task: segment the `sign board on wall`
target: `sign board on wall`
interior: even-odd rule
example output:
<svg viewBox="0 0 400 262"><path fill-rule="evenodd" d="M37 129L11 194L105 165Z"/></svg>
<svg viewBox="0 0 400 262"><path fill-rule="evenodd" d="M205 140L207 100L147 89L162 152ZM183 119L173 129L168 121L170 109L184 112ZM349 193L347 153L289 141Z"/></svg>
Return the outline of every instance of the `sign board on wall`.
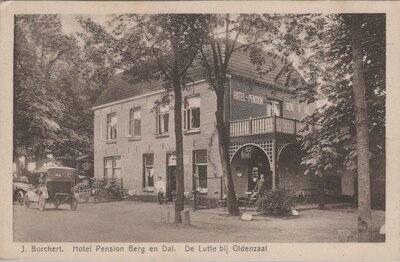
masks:
<svg viewBox="0 0 400 262"><path fill-rule="evenodd" d="M260 117L266 115L266 100L265 89L251 87L251 88L245 85L238 85L232 87L230 96L231 102L231 120L246 119L250 117Z"/></svg>
<svg viewBox="0 0 400 262"><path fill-rule="evenodd" d="M262 105L264 104L264 98L261 96L256 95L239 91L233 90L233 99L236 100L253 104L257 104Z"/></svg>

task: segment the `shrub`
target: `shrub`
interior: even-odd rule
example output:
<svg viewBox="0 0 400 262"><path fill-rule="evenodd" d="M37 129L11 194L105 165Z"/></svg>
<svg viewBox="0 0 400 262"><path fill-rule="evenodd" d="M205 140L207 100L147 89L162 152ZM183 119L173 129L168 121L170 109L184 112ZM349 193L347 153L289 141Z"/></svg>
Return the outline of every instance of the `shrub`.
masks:
<svg viewBox="0 0 400 262"><path fill-rule="evenodd" d="M78 183L74 186L74 190L78 192L90 189L90 185L88 180L85 179L83 180L79 183Z"/></svg>
<svg viewBox="0 0 400 262"><path fill-rule="evenodd" d="M258 199L257 203L259 211L265 215L288 215L291 211L296 199L291 190L284 188L279 188L274 190L268 191L265 192L262 198Z"/></svg>
<svg viewBox="0 0 400 262"><path fill-rule="evenodd" d="M94 179L92 186L96 196L106 197L105 198L109 197L114 200L118 200L121 199L121 187L120 180L115 178L102 178L100 179Z"/></svg>

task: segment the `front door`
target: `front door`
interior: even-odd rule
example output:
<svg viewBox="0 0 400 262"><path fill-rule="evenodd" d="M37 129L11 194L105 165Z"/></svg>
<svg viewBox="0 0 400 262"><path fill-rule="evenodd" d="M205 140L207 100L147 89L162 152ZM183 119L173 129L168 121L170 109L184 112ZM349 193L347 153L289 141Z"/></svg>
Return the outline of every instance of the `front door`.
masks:
<svg viewBox="0 0 400 262"><path fill-rule="evenodd" d="M251 159L248 159L248 191L252 191L254 188L258 179L259 179L261 174L263 174L266 179L268 175L269 165L268 161L266 158L263 151L262 151L257 148L254 149L253 155Z"/></svg>

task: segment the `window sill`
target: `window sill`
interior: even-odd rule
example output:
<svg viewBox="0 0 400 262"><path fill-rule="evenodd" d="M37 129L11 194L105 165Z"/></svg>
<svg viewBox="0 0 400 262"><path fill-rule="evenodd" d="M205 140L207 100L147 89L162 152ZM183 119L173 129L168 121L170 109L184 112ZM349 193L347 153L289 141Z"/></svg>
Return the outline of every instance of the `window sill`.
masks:
<svg viewBox="0 0 400 262"><path fill-rule="evenodd" d="M207 195L208 193L208 189L206 188L197 188L197 193L200 195Z"/></svg>
<svg viewBox="0 0 400 262"><path fill-rule="evenodd" d="M153 193L154 191L154 187L146 187L145 189L144 187L142 191L144 192Z"/></svg>
<svg viewBox="0 0 400 262"><path fill-rule="evenodd" d="M128 140L131 141L137 141L141 140L141 136L136 136L134 137L129 137Z"/></svg>
<svg viewBox="0 0 400 262"><path fill-rule="evenodd" d="M182 132L186 135L199 134L200 133L200 129L196 129L192 130L188 130Z"/></svg>
<svg viewBox="0 0 400 262"><path fill-rule="evenodd" d="M116 144L117 142L117 140L108 140L107 139L106 144Z"/></svg>
<svg viewBox="0 0 400 262"><path fill-rule="evenodd" d="M164 138L169 137L169 133L165 133L161 134L155 134L155 138Z"/></svg>

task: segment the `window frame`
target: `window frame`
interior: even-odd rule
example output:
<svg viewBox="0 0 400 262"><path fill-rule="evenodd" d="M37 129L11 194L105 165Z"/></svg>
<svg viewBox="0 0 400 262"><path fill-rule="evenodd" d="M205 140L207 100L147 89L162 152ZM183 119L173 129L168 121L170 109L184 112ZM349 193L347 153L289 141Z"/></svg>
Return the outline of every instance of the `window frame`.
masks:
<svg viewBox="0 0 400 262"><path fill-rule="evenodd" d="M195 94L197 95L186 96L185 98L183 112L183 130L187 132L190 131L199 131L201 127L201 98L199 94ZM193 108L197 108L199 112L199 116L198 127L193 127L192 123L193 115ZM189 99L198 99L199 101L199 107L191 107L189 103Z"/></svg>
<svg viewBox="0 0 400 262"><path fill-rule="evenodd" d="M195 179L196 183L194 183L196 189L199 193L206 194L208 193L208 151L205 149L196 149L198 150L193 150L193 178ZM200 181L199 166L205 166L206 176L204 180L203 181L206 185L206 187L200 187ZM204 163L197 163L197 154L201 153L201 152L205 153L206 158L206 162Z"/></svg>
<svg viewBox="0 0 400 262"><path fill-rule="evenodd" d="M142 116L142 111L141 107L134 107L129 109L129 127L128 136L132 138L141 138L142 124L141 118L142 120L141 114ZM136 135L135 134L137 131L135 127L135 120L140 120L140 124L139 133L140 134ZM138 119L135 118L135 112L140 112L140 118Z"/></svg>
<svg viewBox="0 0 400 262"><path fill-rule="evenodd" d="M108 179L112 178L113 179L118 178L122 179L122 169L121 165L118 167L116 167L116 161L117 159L121 161L121 156L105 156L103 162L103 177L107 178ZM111 177L108 177L106 174L106 164L107 160L111 160ZM118 168L120 171L120 176L118 177L115 176L116 172L115 172Z"/></svg>
<svg viewBox="0 0 400 262"><path fill-rule="evenodd" d="M159 104L161 105L157 105L156 112L156 135L164 135L169 133L170 124L169 126L170 118L170 109L169 104ZM167 110L168 111L162 112L161 113L161 108L166 106ZM165 123L165 116L168 115L168 120L166 126ZM165 130L165 127L167 127L167 130Z"/></svg>
<svg viewBox="0 0 400 262"><path fill-rule="evenodd" d="M143 161L142 186L143 190L147 192L153 192L154 190L155 183L154 178L154 172L155 168L154 165L154 153L145 153L147 154L143 154ZM148 167L152 168L153 176L153 185L148 185L148 180L147 182L146 177L147 173L146 172ZM152 155L153 161L152 165L147 165L146 160L147 156L148 157Z"/></svg>
<svg viewBox="0 0 400 262"><path fill-rule="evenodd" d="M282 109L283 104L281 100L267 98L266 104L267 116L268 117L276 116L281 117L283 117L283 107ZM279 115L275 114L275 105L278 104L279 112L280 113ZM268 109L268 104L271 103L271 109L272 111L270 115Z"/></svg>
<svg viewBox="0 0 400 262"><path fill-rule="evenodd" d="M106 117L107 129L106 135L107 141L113 141L117 140L118 135L117 128L117 121L118 123L117 113L115 112L110 112L112 113L108 113ZM113 126L111 126L111 121L112 117L115 117L115 125Z"/></svg>

